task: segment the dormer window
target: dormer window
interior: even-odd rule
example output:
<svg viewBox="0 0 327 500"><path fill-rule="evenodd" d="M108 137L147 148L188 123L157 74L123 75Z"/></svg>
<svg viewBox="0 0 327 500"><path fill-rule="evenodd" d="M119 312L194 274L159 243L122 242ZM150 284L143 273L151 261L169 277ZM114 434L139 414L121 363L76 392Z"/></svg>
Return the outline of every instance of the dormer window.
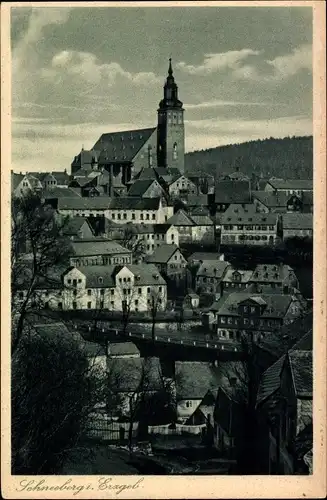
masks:
<svg viewBox="0 0 327 500"><path fill-rule="evenodd" d="M98 279L99 284L103 284L103 279L104 278L100 277Z"/></svg>

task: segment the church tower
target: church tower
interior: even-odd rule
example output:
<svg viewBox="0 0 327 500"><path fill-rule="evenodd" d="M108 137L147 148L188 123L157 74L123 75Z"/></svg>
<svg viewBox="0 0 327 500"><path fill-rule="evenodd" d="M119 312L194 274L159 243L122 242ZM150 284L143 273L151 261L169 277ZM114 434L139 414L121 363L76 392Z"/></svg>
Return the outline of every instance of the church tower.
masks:
<svg viewBox="0 0 327 500"><path fill-rule="evenodd" d="M184 173L185 136L184 129L184 113L183 104L178 98L178 87L175 81L172 68L171 59L169 59L169 64L168 75L164 87L164 98L160 101L158 111L157 144L157 159L159 167L174 167L179 169L181 173Z"/></svg>

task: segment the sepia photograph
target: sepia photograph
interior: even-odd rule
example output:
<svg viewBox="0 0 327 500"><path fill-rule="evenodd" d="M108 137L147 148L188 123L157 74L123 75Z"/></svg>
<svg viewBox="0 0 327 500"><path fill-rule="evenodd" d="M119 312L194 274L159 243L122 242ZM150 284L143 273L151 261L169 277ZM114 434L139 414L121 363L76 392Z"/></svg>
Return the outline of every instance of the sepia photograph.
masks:
<svg viewBox="0 0 327 500"><path fill-rule="evenodd" d="M103 494L132 498L165 498L164 486L141 497L148 476L172 476L200 482L218 476L312 476L315 457L314 387L315 343L323 334L323 321L316 329L318 294L327 285L324 259L315 276L325 284L315 289L313 262L319 266L315 246L327 234L322 211L317 231L317 208L322 196L314 153L319 150L314 111L314 1L293 5L281 2L232 5L224 2L161 4L49 4L9 4L10 97L9 156L2 158L2 181L8 188L7 222L8 324L8 404L9 448L8 473L15 477L17 488L3 498L46 498ZM92 487L78 486L78 476L100 476ZM62 477L50 487L46 476Z"/></svg>

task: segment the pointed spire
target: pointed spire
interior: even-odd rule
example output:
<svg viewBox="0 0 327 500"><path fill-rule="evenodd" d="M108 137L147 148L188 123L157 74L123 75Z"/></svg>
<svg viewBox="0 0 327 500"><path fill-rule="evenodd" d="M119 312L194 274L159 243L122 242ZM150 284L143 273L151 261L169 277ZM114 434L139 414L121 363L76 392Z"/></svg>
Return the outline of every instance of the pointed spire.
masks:
<svg viewBox="0 0 327 500"><path fill-rule="evenodd" d="M172 63L172 59L170 57L169 59L169 64L168 75L171 76L173 75Z"/></svg>

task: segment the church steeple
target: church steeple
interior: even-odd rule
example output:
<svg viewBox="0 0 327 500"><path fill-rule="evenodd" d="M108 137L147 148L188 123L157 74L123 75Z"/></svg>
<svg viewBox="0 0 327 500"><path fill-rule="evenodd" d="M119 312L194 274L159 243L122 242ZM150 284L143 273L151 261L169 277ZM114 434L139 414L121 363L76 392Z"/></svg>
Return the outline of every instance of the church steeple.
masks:
<svg viewBox="0 0 327 500"><path fill-rule="evenodd" d="M172 64L172 60L170 57L169 60L168 75L164 87L164 96L163 100L159 104L159 108L163 109L168 108L182 108L183 104L178 98L178 87L175 81L173 74Z"/></svg>
<svg viewBox="0 0 327 500"><path fill-rule="evenodd" d="M178 87L174 78L171 58L169 58L168 75L165 82L163 99L159 102L158 115L157 140L157 163L159 167L173 167L178 168L182 173L184 170L184 120L183 115L184 113L183 104L178 98Z"/></svg>

